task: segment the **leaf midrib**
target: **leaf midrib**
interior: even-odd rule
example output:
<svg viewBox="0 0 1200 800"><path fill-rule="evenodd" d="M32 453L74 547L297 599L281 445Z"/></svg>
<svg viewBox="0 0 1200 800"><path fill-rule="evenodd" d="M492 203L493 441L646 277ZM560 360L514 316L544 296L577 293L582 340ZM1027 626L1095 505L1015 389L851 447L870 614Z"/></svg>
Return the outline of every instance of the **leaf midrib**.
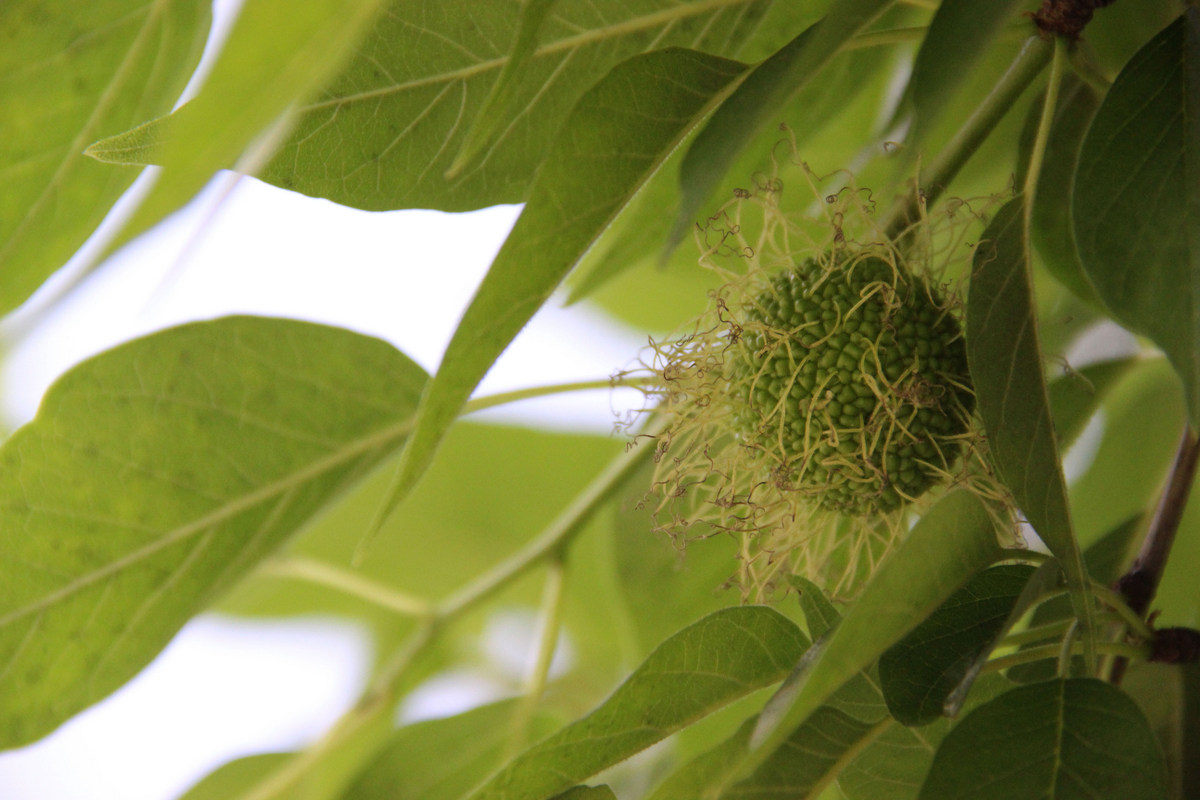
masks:
<svg viewBox="0 0 1200 800"><path fill-rule="evenodd" d="M85 574L35 601L0 617L0 629L52 607L91 586L138 564L170 546L180 543L282 493L290 490L376 448L384 446L407 435L414 421L410 417L366 436L352 441L338 450L312 462L306 466L241 496L191 522L170 530L156 540L136 549L96 570Z"/></svg>
<svg viewBox="0 0 1200 800"><path fill-rule="evenodd" d="M573 50L591 44L628 35L719 9L748 4L752 0L705 0L664 10L572 36L538 47L529 58L534 59ZM414 79L367 91L324 100L302 106L298 111L305 113L379 98L425 86L467 79L490 71L502 69L509 59L508 55L482 61L471 66Z"/></svg>

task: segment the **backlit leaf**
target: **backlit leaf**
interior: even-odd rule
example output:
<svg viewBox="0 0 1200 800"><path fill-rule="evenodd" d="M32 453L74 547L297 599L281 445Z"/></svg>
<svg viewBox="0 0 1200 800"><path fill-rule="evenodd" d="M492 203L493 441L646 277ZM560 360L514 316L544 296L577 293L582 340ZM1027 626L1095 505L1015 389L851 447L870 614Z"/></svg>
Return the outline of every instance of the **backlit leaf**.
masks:
<svg viewBox="0 0 1200 800"><path fill-rule="evenodd" d="M344 71L313 101L302 107L294 134L260 176L278 186L364 209L431 208L456 212L527 199L532 180L578 100L620 62L655 48L682 47L735 58L769 5L763 0L598 0L586 3L558 1L539 26L536 47L506 90L504 108L483 109L493 87L508 66L523 4L493 0L440 0L436 2L393 3ZM494 131L481 151L448 180L446 175L480 113L500 115L482 123ZM647 112L658 100L652 93L639 102L637 85L630 85L625 103ZM584 174L594 167L586 153L572 164Z"/></svg>
<svg viewBox="0 0 1200 800"><path fill-rule="evenodd" d="M83 3L8 0L0 5L0 190L0 312L8 312L21 303L79 248L138 174L98 164L81 155L88 143L170 111L196 66L208 32L211 3L205 0L148 3L141 0L93 0Z"/></svg>
<svg viewBox="0 0 1200 800"><path fill-rule="evenodd" d="M307 0L301 4L285 0L246 0L238 13L228 39L198 95L168 117L91 145L87 152L95 158L114 163L157 163L164 167L153 188L123 229L121 243L143 232L191 200L219 169L237 167L254 174L278 144L271 140L285 133L290 124L283 116L294 104L306 100L329 80L344 63L385 4L384 0ZM278 126L262 139L272 126Z"/></svg>
<svg viewBox="0 0 1200 800"><path fill-rule="evenodd" d="M374 759L341 796L339 800L373 800L386 797L409 797L424 800L458 800L489 775L505 757L519 700L509 700L480 707L454 716L410 724L396 730ZM540 737L553 728L546 718L538 718L534 733Z"/></svg>
<svg viewBox="0 0 1200 800"><path fill-rule="evenodd" d="M37 417L0 447L0 563L14 565L0 585L0 663L8 689L0 695L0 747L31 742L125 683L160 651L183 624L302 527L335 496L402 445L426 374L409 359L379 340L328 327L285 320L233 317L171 329L121 346L74 367L48 391Z"/></svg>

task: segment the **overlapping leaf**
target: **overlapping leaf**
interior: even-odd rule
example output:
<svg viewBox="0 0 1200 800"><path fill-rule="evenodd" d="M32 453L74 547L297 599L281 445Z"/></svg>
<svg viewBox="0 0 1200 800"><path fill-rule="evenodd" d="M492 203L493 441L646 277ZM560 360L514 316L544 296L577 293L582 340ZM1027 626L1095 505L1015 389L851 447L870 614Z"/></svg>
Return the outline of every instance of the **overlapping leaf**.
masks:
<svg viewBox="0 0 1200 800"><path fill-rule="evenodd" d="M1034 569L1025 565L1002 565L983 571L957 592L915 629L885 652L879 662L880 681L892 715L905 725L923 725L943 716L945 701L958 687L978 658L990 650L997 634L1001 632Z"/></svg>
<svg viewBox="0 0 1200 800"><path fill-rule="evenodd" d="M681 166L682 199L668 247L678 244L743 149L770 121L784 103L814 78L847 40L886 10L892 0L837 0L819 22L803 32L773 55L755 67L734 93L718 108L690 146Z"/></svg>
<svg viewBox="0 0 1200 800"><path fill-rule="evenodd" d="M154 657L184 623L298 530L334 496L402 445L426 374L411 361L381 341L337 329L286 320L234 317L172 329L116 348L72 369L48 392L38 416L0 448L0 562L10 566L0 590L0 671L8 688L0 698L0 747L30 742L123 684Z"/></svg>
<svg viewBox="0 0 1200 800"><path fill-rule="evenodd" d="M1138 51L1106 95L1083 142L1075 178L1071 213L1083 268L1105 304L1120 322L1150 337L1165 352L1182 379L1193 424L1200 424L1200 122L1200 10L1192 8Z"/></svg>
<svg viewBox="0 0 1200 800"><path fill-rule="evenodd" d="M557 3L538 25L536 48L527 54L519 76L504 89L503 108L489 108L497 117L485 123L493 132L449 180L446 175L511 54L510 45L519 26L520 4L485 0L457 0L445 3L393 3L354 59L314 102L302 107L296 131L260 177L277 185L364 209L427 208L466 210L527 199L533 176L553 144L558 131L582 95L620 62L652 48L685 47L719 55L736 56L769 4L759 0L607 0ZM632 85L624 105L650 110L657 101L652 94L639 101ZM573 164L582 173L589 172L590 155L583 153Z"/></svg>
<svg viewBox="0 0 1200 800"><path fill-rule="evenodd" d="M990 452L997 469L1030 523L1060 562L1072 592L1074 609L1088 632L1094 631L1087 575L1071 523L1065 483L1047 397L1032 292L1023 199L1018 197L1002 207L984 233L984 242L976 252L967 305L967 353L980 415L988 434Z"/></svg>
<svg viewBox="0 0 1200 800"><path fill-rule="evenodd" d="M792 623L769 608L749 606L726 609L716 612L668 639L598 709L523 753L470 798L474 800L539 800L553 795L642 750L672 733L746 694L781 679L807 643Z"/></svg>
<svg viewBox="0 0 1200 800"><path fill-rule="evenodd" d="M198 95L171 115L91 145L86 152L94 158L112 163L161 164L165 169L122 232L122 242L142 232L190 201L218 170L238 166L252 173L278 144L273 139L286 134L290 124L284 115L293 105L309 98L340 68L383 7L385 0L310 0L299 4L288 0L247 0L240 8L230 35Z"/></svg>
<svg viewBox="0 0 1200 800"><path fill-rule="evenodd" d="M764 711L755 734L756 744L743 768L750 770L765 762L800 726L844 684L875 661L880 654L906 634L972 576L995 560L999 553L993 522L987 509L974 495L959 491L946 496L918 522L900 549L891 555L835 629L820 644L815 646Z"/></svg>
<svg viewBox="0 0 1200 800"><path fill-rule="evenodd" d="M141 0L106 0L77 4L14 0L0 4L0 179L0 312L7 312L21 303L79 248L134 179L137 173L99 165L81 155L88 143L170 111L196 65L208 31L211 4L205 0L148 3Z"/></svg>
<svg viewBox="0 0 1200 800"><path fill-rule="evenodd" d="M384 510L388 512L410 491L427 466L451 422L488 369L627 202L704 114L710 103L744 72L744 64L688 50L660 50L625 61L581 99L540 171L525 208L464 315L422 402L415 431L400 466L395 489Z"/></svg>

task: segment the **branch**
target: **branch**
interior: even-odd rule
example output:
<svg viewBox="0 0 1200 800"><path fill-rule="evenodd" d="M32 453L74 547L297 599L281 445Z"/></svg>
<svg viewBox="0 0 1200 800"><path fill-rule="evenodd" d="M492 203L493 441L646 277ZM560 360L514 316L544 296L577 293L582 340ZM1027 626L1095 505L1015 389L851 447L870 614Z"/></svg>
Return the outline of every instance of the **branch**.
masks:
<svg viewBox="0 0 1200 800"><path fill-rule="evenodd" d="M1129 571L1119 578L1114 587L1139 616L1145 616L1157 590L1187 503L1200 454L1200 442L1190 426L1185 426L1166 485L1138 556Z"/></svg>

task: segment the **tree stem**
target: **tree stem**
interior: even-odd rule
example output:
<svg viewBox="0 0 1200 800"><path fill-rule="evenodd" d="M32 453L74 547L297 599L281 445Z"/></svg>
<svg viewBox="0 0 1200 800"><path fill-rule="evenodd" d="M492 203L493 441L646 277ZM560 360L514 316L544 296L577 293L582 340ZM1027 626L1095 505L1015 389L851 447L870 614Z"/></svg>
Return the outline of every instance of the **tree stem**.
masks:
<svg viewBox="0 0 1200 800"><path fill-rule="evenodd" d="M1187 503L1200 454L1200 440L1188 424L1184 429L1171 468L1166 485L1138 555L1129 571L1119 578L1115 587L1137 614L1144 617L1156 593Z"/></svg>

